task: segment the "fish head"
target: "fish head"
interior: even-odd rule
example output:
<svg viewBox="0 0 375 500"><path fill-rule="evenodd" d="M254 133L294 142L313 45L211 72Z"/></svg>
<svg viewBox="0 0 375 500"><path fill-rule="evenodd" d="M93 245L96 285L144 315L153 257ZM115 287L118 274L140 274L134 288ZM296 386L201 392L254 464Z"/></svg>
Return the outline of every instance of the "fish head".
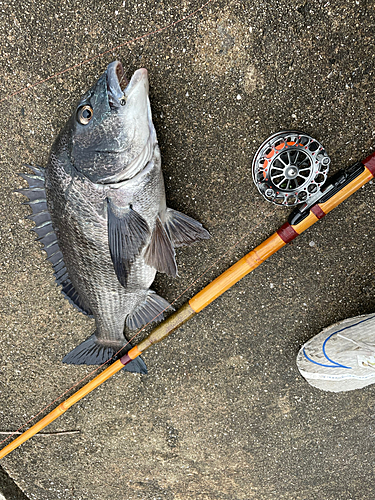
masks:
<svg viewBox="0 0 375 500"><path fill-rule="evenodd" d="M119 61L113 61L90 90L84 94L70 121L70 137L69 154L71 162L78 171L93 182L102 184L119 182L130 178L137 174L144 166L157 141L152 119L149 97L149 89L148 74L146 69L138 69L133 75L130 81L126 79L122 65Z"/></svg>

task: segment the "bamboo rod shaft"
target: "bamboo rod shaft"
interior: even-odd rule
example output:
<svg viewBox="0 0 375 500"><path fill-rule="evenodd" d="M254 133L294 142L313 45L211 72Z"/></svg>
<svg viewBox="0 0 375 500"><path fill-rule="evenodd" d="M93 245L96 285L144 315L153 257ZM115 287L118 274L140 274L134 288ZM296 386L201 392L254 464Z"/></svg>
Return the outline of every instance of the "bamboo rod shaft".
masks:
<svg viewBox="0 0 375 500"><path fill-rule="evenodd" d="M349 184L342 189L333 197L326 202L319 205L326 214L328 213L345 200L364 185L371 180L374 176L366 166L364 172L356 178Z"/></svg>
<svg viewBox="0 0 375 500"><path fill-rule="evenodd" d="M107 368L91 381L75 393L26 431L15 439L1 450L0 451L0 459L1 459L40 431L64 413L73 405L104 382L118 371L122 369L124 365L118 360Z"/></svg>
<svg viewBox="0 0 375 500"><path fill-rule="evenodd" d="M219 296L257 267L286 244L297 236L338 205L375 176L375 153L374 153L364 161L365 169L361 174L327 201L311 208L307 217L300 223L293 226L288 223L284 224L280 229L257 247L246 255L198 293L192 299L153 330L150 335L133 348L129 352L106 369L91 381L71 396L33 426L18 437L0 451L0 459L4 457L61 415L82 398L97 387L154 344L164 339L192 317L206 307Z"/></svg>
<svg viewBox="0 0 375 500"><path fill-rule="evenodd" d="M156 327L152 331L146 338L139 343L120 359L124 366L129 363L143 352L145 351L154 344L163 340L196 314L194 310L190 307L189 303L184 305Z"/></svg>
<svg viewBox="0 0 375 500"><path fill-rule="evenodd" d="M282 239L279 232L276 232L261 244L237 262L192 298L189 302L192 309L197 313L205 308L219 296L227 290L284 246L288 240ZM326 214L345 200L361 187L374 177L371 171L365 166L364 172L333 196L326 202L318 205L322 212ZM296 237L320 219L311 211L308 216L300 223L294 226L289 226L295 233Z"/></svg>
<svg viewBox="0 0 375 500"><path fill-rule="evenodd" d="M285 243L276 232L251 252L250 252L224 272L189 301L191 308L197 313L206 307L219 296L231 287L285 245Z"/></svg>

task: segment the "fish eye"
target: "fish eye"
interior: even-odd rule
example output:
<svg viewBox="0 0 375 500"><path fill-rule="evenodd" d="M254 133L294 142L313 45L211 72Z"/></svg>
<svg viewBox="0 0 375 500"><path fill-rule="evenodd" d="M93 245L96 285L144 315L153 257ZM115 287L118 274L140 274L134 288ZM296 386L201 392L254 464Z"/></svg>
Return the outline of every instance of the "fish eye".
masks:
<svg viewBox="0 0 375 500"><path fill-rule="evenodd" d="M93 110L90 105L85 105L80 107L77 111L77 121L83 125L87 125L89 123L93 116Z"/></svg>

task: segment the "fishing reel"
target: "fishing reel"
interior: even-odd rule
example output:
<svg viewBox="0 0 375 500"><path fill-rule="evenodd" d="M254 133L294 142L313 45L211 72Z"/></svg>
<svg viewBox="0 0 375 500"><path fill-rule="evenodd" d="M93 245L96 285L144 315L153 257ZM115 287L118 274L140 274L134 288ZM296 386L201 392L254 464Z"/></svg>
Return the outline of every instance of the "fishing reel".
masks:
<svg viewBox="0 0 375 500"><path fill-rule="evenodd" d="M283 131L270 136L260 147L254 157L252 164L252 173L254 182L262 196L268 201L278 205L293 206L303 203L309 204L318 196L325 181L329 170L330 160L323 146L315 139L306 134L295 131Z"/></svg>

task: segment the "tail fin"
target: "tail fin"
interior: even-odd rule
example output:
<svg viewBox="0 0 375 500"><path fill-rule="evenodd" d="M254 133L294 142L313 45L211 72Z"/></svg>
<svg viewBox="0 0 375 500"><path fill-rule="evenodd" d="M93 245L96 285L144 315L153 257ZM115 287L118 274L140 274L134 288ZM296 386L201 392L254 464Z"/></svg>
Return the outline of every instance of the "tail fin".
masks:
<svg viewBox="0 0 375 500"><path fill-rule="evenodd" d="M96 343L96 336L92 335L87 339L75 348L63 358L62 363L80 365L80 364L93 365L100 365L106 362L115 354L116 350L110 347ZM138 356L135 360L124 366L124 370L136 373L147 374L147 368L143 360ZM132 346L130 344L120 352L123 355L130 350Z"/></svg>

